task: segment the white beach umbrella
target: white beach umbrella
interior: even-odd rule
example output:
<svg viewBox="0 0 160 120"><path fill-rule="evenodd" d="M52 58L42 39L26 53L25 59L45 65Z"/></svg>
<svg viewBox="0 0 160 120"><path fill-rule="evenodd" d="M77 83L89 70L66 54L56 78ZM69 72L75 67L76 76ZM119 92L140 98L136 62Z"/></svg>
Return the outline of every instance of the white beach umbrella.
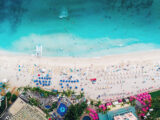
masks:
<svg viewBox="0 0 160 120"><path fill-rule="evenodd" d="M40 72L44 73L46 70L47 69L42 68L44 69L40 69Z"/></svg>
<svg viewBox="0 0 160 120"><path fill-rule="evenodd" d="M8 82L8 78L7 80L6 78L1 81L5 83Z"/></svg>

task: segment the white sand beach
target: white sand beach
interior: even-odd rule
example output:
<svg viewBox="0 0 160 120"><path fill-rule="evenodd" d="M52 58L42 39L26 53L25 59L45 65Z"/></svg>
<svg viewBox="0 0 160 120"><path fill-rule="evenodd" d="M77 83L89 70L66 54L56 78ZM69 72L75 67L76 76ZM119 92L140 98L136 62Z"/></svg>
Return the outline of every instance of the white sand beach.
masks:
<svg viewBox="0 0 160 120"><path fill-rule="evenodd" d="M160 50L153 50L155 51L141 52L131 53L127 54L115 55L108 56L96 58L84 58L62 57L40 57L38 58L33 56L14 54L9 53L2 51L0 53L0 82L4 79L9 80L9 85L10 87L33 86L38 86L42 87L46 89L55 89L61 91L68 89L71 89L78 93L83 90L87 98L95 100L99 99L104 102L121 98L133 95L138 93L155 90L160 88ZM44 85L38 81L48 81L46 80L42 80L38 78L43 76L43 79L48 75L51 79L51 83L48 85ZM96 82L94 83L89 80L95 78L96 78Z"/></svg>

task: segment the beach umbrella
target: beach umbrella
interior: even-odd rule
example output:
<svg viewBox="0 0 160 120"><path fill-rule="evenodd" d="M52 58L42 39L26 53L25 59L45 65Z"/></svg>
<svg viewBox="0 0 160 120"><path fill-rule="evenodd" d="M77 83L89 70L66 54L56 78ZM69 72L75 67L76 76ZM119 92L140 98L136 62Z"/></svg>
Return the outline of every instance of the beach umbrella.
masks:
<svg viewBox="0 0 160 120"><path fill-rule="evenodd" d="M63 86L60 87L63 88Z"/></svg>
<svg viewBox="0 0 160 120"><path fill-rule="evenodd" d="M66 85L69 86L69 84Z"/></svg>
<svg viewBox="0 0 160 120"><path fill-rule="evenodd" d="M79 80L76 81L79 82Z"/></svg>
<svg viewBox="0 0 160 120"><path fill-rule="evenodd" d="M71 76L68 78L71 79L73 77Z"/></svg>
<svg viewBox="0 0 160 120"><path fill-rule="evenodd" d="M79 88L77 87L76 85L75 89Z"/></svg>
<svg viewBox="0 0 160 120"><path fill-rule="evenodd" d="M65 80L62 81L65 82Z"/></svg>
<svg viewBox="0 0 160 120"><path fill-rule="evenodd" d="M81 88L81 91L83 91L83 88Z"/></svg>
<svg viewBox="0 0 160 120"><path fill-rule="evenodd" d="M46 70L44 68L39 70L41 71L39 72L44 73Z"/></svg>
<svg viewBox="0 0 160 120"><path fill-rule="evenodd" d="M4 83L8 82L8 78L7 80L6 78L1 81Z"/></svg>
<svg viewBox="0 0 160 120"><path fill-rule="evenodd" d="M62 82L62 80L59 81Z"/></svg>
<svg viewBox="0 0 160 120"><path fill-rule="evenodd" d="M70 88L71 89L72 89L71 85Z"/></svg>

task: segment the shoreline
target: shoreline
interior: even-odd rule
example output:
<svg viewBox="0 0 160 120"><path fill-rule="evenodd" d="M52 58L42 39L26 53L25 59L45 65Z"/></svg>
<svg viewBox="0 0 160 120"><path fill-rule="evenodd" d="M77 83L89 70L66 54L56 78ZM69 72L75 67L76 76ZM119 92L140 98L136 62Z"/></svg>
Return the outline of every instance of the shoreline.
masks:
<svg viewBox="0 0 160 120"><path fill-rule="evenodd" d="M96 100L97 98L104 102L108 100L121 98L136 94L142 91L151 91L159 88L160 82L160 76L159 72L160 66L160 50L154 50L147 52L138 52L125 54L117 55L106 56L98 58L83 58L61 57L36 57L25 55L5 54L1 50L0 55L0 82L4 79L9 79L9 87L20 87L29 85L29 86L33 87L37 86L41 87L45 89L51 89L49 90L55 89L61 91L71 89L78 93L84 89L83 91L87 97L87 98L91 99ZM48 74L51 78L49 86L42 86L39 82L40 80L38 75L44 77ZM89 80L96 77L96 82L94 83ZM41 72L42 69L45 69L44 73ZM67 80L74 81L69 83ZM61 82L60 80L64 80L66 82Z"/></svg>
<svg viewBox="0 0 160 120"><path fill-rule="evenodd" d="M14 53L6 51L4 51L0 50L0 57L4 57L19 58L27 58L37 60L39 59L39 61L44 60L55 61L60 64L62 63L64 66L64 63L71 64L79 64L83 63L92 64L102 65L106 64L106 65L110 64L114 64L126 62L144 61L156 60L160 59L160 50L154 50L144 51L128 53L121 54L109 55L97 57L65 57L61 56L63 57L49 56L50 57L46 56L38 57L31 55L20 53ZM65 63L64 61L65 59Z"/></svg>

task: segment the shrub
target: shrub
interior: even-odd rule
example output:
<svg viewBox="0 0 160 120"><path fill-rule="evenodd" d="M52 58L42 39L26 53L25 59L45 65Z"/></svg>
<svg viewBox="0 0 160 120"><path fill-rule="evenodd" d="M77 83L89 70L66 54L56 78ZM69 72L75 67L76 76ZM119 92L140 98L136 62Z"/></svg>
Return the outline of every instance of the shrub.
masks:
<svg viewBox="0 0 160 120"><path fill-rule="evenodd" d="M17 98L17 97L14 93L11 98L11 101L14 102Z"/></svg>
<svg viewBox="0 0 160 120"><path fill-rule="evenodd" d="M9 91L6 95L7 99L8 102L10 100L12 95L11 94Z"/></svg>

